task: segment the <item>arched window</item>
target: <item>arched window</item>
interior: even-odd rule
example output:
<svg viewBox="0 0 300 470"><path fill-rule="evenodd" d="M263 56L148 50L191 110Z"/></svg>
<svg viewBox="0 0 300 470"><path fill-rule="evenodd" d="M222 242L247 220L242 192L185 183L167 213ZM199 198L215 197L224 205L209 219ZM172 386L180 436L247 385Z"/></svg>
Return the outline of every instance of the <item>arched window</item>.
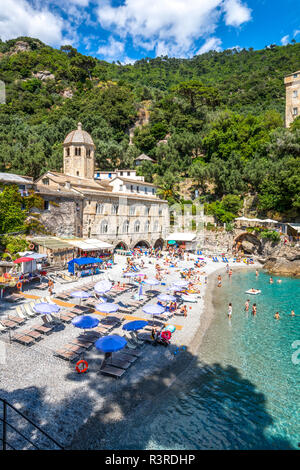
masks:
<svg viewBox="0 0 300 470"><path fill-rule="evenodd" d="M158 232L159 230L159 222L157 221L155 221L154 226L154 232Z"/></svg>
<svg viewBox="0 0 300 470"><path fill-rule="evenodd" d="M145 224L145 232L146 234L149 233L150 229L150 222L148 219Z"/></svg>
<svg viewBox="0 0 300 470"><path fill-rule="evenodd" d="M81 148L79 147L75 147L75 156L80 156L81 154Z"/></svg>
<svg viewBox="0 0 300 470"><path fill-rule="evenodd" d="M126 234L128 233L129 229L129 222L130 221L126 220L123 225L123 233Z"/></svg>
<svg viewBox="0 0 300 470"><path fill-rule="evenodd" d="M105 234L108 233L108 222L105 220L103 220L100 225L100 232L101 234Z"/></svg>
<svg viewBox="0 0 300 470"><path fill-rule="evenodd" d="M140 231L140 222L141 221L137 220L134 225L134 231L135 233L139 233Z"/></svg>
<svg viewBox="0 0 300 470"><path fill-rule="evenodd" d="M104 210L104 204L102 203L97 203L96 206L96 214L103 214Z"/></svg>

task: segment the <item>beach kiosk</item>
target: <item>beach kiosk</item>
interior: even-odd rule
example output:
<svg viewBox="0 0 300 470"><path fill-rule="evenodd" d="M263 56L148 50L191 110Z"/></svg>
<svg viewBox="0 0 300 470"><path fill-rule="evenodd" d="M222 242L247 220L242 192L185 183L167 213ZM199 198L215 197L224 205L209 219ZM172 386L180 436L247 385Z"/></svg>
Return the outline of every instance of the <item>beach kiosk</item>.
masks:
<svg viewBox="0 0 300 470"><path fill-rule="evenodd" d="M191 232L173 232L175 233L170 233L168 237L166 238L167 242L167 244L171 246L175 246L179 247L185 251L195 252L197 245L196 234Z"/></svg>

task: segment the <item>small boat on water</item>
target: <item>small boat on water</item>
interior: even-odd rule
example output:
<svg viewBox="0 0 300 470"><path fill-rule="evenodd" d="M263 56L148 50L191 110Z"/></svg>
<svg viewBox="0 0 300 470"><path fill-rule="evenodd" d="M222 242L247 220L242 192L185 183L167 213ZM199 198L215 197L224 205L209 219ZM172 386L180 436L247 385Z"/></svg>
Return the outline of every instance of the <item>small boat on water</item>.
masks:
<svg viewBox="0 0 300 470"><path fill-rule="evenodd" d="M256 295L261 293L261 290L254 290L250 289L250 290L244 292L247 294Z"/></svg>

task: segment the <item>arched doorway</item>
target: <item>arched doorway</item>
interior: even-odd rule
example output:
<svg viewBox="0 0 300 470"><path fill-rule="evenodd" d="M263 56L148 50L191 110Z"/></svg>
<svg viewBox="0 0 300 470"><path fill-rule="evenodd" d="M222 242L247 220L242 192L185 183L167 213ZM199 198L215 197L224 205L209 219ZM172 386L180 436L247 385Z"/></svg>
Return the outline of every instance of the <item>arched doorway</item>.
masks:
<svg viewBox="0 0 300 470"><path fill-rule="evenodd" d="M154 244L154 249L158 249L162 250L163 249L164 241L162 238L160 238L156 240Z"/></svg>
<svg viewBox="0 0 300 470"><path fill-rule="evenodd" d="M146 241L144 240L140 240L140 241L136 243L133 247L134 249L137 248L145 249L146 248L150 248L150 244Z"/></svg>
<svg viewBox="0 0 300 470"><path fill-rule="evenodd" d="M115 247L115 252L116 250L120 250L127 251L128 249L128 248L127 244L122 241L120 241L120 243L119 241Z"/></svg>
<svg viewBox="0 0 300 470"><path fill-rule="evenodd" d="M233 245L233 249L237 252L242 252L246 254L248 254L261 253L262 247L261 241L259 240L257 236L251 233L247 232L244 232L240 234L234 239Z"/></svg>

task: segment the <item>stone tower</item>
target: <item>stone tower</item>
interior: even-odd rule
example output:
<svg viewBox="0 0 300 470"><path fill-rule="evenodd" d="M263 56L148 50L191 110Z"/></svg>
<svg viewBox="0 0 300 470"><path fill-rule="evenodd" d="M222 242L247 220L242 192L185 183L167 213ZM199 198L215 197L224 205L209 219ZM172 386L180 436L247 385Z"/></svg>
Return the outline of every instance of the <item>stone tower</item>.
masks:
<svg viewBox="0 0 300 470"><path fill-rule="evenodd" d="M64 150L64 174L81 178L94 179L94 157L95 147L91 135L82 129L82 124L78 122L78 128L70 132L66 137L63 144Z"/></svg>
<svg viewBox="0 0 300 470"><path fill-rule="evenodd" d="M300 70L285 77L284 81L286 89L286 104L285 123L285 127L289 127L292 122L300 115Z"/></svg>

